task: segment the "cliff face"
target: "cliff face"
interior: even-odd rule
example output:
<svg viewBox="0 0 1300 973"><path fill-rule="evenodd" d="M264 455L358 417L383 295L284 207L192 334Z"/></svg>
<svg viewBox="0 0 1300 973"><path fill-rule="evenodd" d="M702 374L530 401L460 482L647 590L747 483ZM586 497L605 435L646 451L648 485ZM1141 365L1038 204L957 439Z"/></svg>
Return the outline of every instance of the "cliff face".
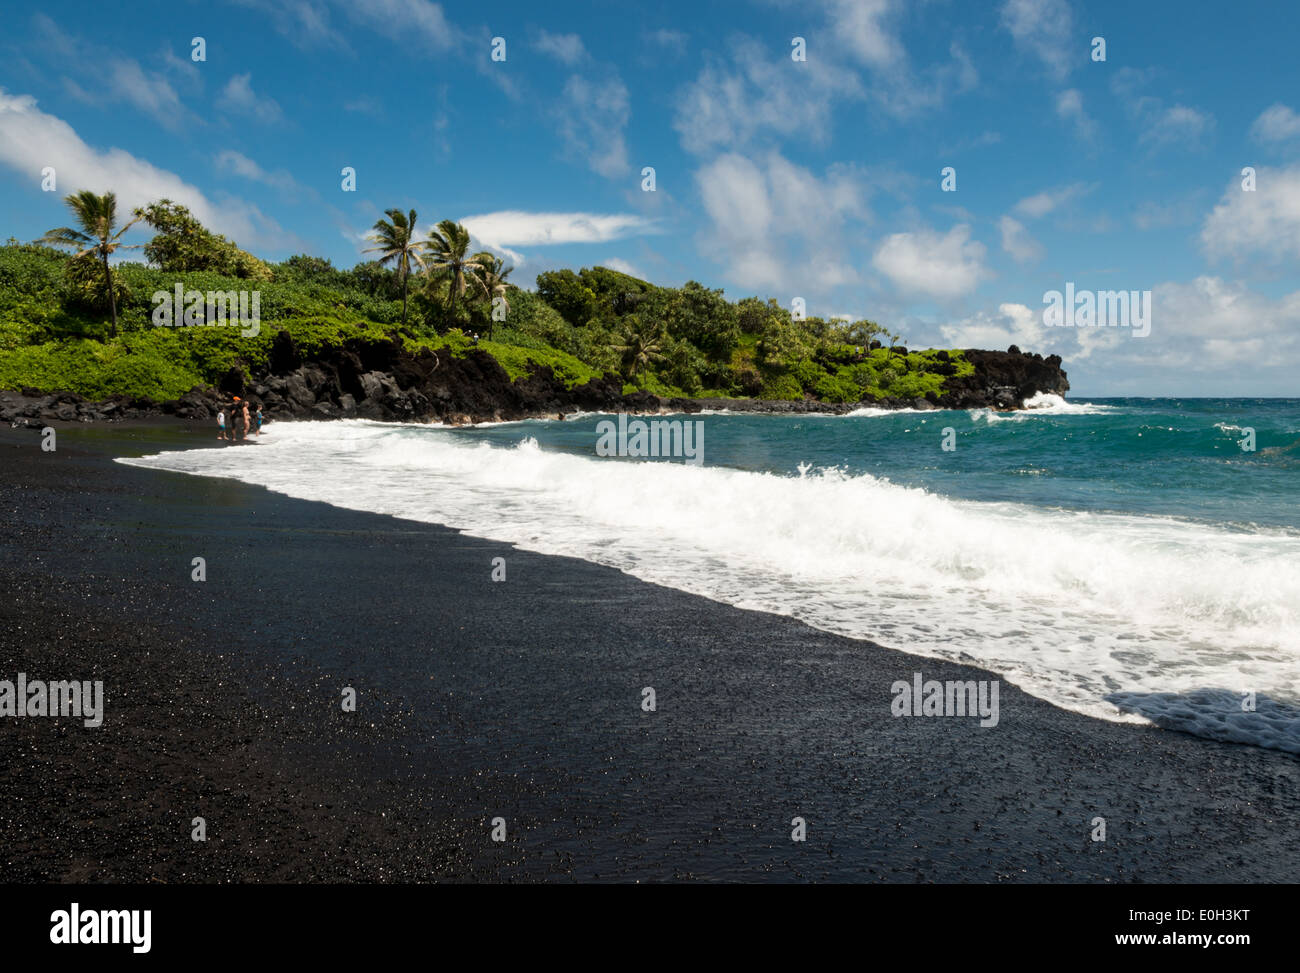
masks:
<svg viewBox="0 0 1300 973"><path fill-rule="evenodd" d="M484 421L556 416L571 411L698 411L704 408L780 412L847 412L866 404L890 408L978 408L1016 409L1037 392L1065 393L1070 388L1059 356L1026 355L1014 347L1005 352L967 350L966 357L976 368L970 376L948 378L945 392L927 399L903 400L886 398L872 403L830 404L811 399L783 402L737 399L665 399L643 392L623 396L619 379L598 379L568 390L546 366L513 383L499 362L483 351L472 351L461 359L426 351L412 355L396 342L354 343L310 353L298 347L285 331L276 335L266 373L251 375L235 368L222 378L219 389L196 388L177 400L162 403L122 397L94 404L69 393L42 395L33 391L0 396L0 420L29 425L52 419L94 421L167 413L190 419L211 419L231 395L240 395L275 419L361 418L392 421Z"/></svg>

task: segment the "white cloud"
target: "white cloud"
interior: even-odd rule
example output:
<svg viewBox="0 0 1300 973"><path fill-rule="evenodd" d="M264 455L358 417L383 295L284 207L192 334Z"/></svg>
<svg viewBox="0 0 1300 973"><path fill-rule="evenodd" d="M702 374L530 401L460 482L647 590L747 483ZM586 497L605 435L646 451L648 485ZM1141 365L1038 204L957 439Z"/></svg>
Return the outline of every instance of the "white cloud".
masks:
<svg viewBox="0 0 1300 973"><path fill-rule="evenodd" d="M1060 353L1068 365L1097 357L1096 369L1109 369L1116 363L1150 369L1152 378L1166 376L1173 370L1211 374L1222 388L1258 387L1261 369L1278 370L1287 375L1300 365L1300 290L1272 299L1249 290L1243 283L1202 275L1188 282L1164 282L1152 288L1150 335L1138 339L1125 328L1049 328L1042 323L1042 308L1004 302L996 315L983 311L958 321L939 325L945 342L954 347L1002 348L1014 343L1027 351Z"/></svg>
<svg viewBox="0 0 1300 973"><path fill-rule="evenodd" d="M1165 282L1154 289L1151 340L1158 340L1162 364L1204 371L1233 366L1244 366L1243 379L1263 364L1293 368L1300 365L1300 290L1273 300L1248 290L1242 283L1225 281L1218 277L1201 276L1188 283Z"/></svg>
<svg viewBox="0 0 1300 973"><path fill-rule="evenodd" d="M270 18L278 31L300 48L337 48L349 50L345 27L335 26L334 17L340 15L355 24L367 28L408 48L413 45L426 50L446 51L464 39L464 34L448 20L441 4L420 0L286 0L231 0L238 5L259 10Z"/></svg>
<svg viewBox="0 0 1300 973"><path fill-rule="evenodd" d="M988 273L984 265L985 248L980 242L970 240L970 226L959 223L945 234L926 229L893 234L885 239L873 256L873 265L907 295L950 301L970 294Z"/></svg>
<svg viewBox="0 0 1300 973"><path fill-rule="evenodd" d="M985 130L977 136L962 138L952 143L946 144L941 150L941 155L950 156L998 144L1002 139L1001 133L991 130Z"/></svg>
<svg viewBox="0 0 1300 973"><path fill-rule="evenodd" d="M250 117L264 124L274 123L282 117L280 106L273 99L257 95L253 90L251 84L251 72L232 76L216 102L217 107L222 110Z"/></svg>
<svg viewBox="0 0 1300 973"><path fill-rule="evenodd" d="M1180 104L1154 111L1146 120L1144 130L1139 138L1140 142L1157 145L1174 145L1181 144L1191 146L1199 145L1205 136L1214 130L1215 120L1208 113Z"/></svg>
<svg viewBox="0 0 1300 973"><path fill-rule="evenodd" d="M299 188L292 175L285 170L278 170L274 172L267 172L253 160L233 150L222 150L213 162L219 170L229 171L243 178L283 190L295 190Z"/></svg>
<svg viewBox="0 0 1300 973"><path fill-rule="evenodd" d="M1015 343L1025 351L1040 351L1050 331L1042 323L1041 314L1020 303L1002 303L996 315L983 311L958 321L942 324L939 329L948 347L961 348L1004 349Z"/></svg>
<svg viewBox="0 0 1300 973"><path fill-rule="evenodd" d="M348 48L344 35L331 24L328 4L312 0L230 0L237 5L258 10L271 18L277 30L299 48Z"/></svg>
<svg viewBox="0 0 1300 973"><path fill-rule="evenodd" d="M636 214L614 214L508 211L499 211L466 217L460 220L474 238L490 249L497 250L521 264L525 258L510 247L521 246L545 246L575 243L600 243L658 231L656 223Z"/></svg>
<svg viewBox="0 0 1300 973"><path fill-rule="evenodd" d="M647 278L640 270L629 263L619 258L608 258L602 262L602 265L610 269L644 280Z"/></svg>
<svg viewBox="0 0 1300 973"><path fill-rule="evenodd" d="M1059 93L1056 100L1055 109L1058 117L1072 124L1076 136L1083 142L1092 142L1097 133L1097 124L1087 113L1084 107L1082 94L1076 89L1068 89Z"/></svg>
<svg viewBox="0 0 1300 973"><path fill-rule="evenodd" d="M580 36L575 33L568 34L552 33L542 29L538 34L534 44L537 49L556 58L567 65L572 66L585 59L587 53Z"/></svg>
<svg viewBox="0 0 1300 973"><path fill-rule="evenodd" d="M109 67L109 85L120 96L171 130L178 130L189 117L189 113L183 106L177 93L166 80L155 74L146 74L136 61L119 58L113 60Z"/></svg>
<svg viewBox="0 0 1300 973"><path fill-rule="evenodd" d="M660 28L645 35L647 40L655 45L664 49L676 57L685 53L689 38L685 32L664 28Z"/></svg>
<svg viewBox="0 0 1300 973"><path fill-rule="evenodd" d="M124 101L153 118L171 131L176 131L194 120L170 82L161 73L144 70L138 62L66 33L48 15L37 13L32 20L46 55L57 55L57 69L79 74L85 84L68 77L63 78L64 87L77 99L95 105ZM197 83L196 71L191 71L165 47L161 55L165 68L192 83Z"/></svg>
<svg viewBox="0 0 1300 973"><path fill-rule="evenodd" d="M1111 81L1112 92L1119 98L1128 114L1140 127L1139 143L1148 146L1151 150L1180 145L1186 148L1196 148L1213 132L1216 123L1212 114L1181 104L1166 107L1161 98L1141 93L1155 74L1151 71L1126 67L1117 71Z"/></svg>
<svg viewBox="0 0 1300 973"><path fill-rule="evenodd" d="M1206 218L1200 237L1203 248L1212 257L1252 258L1267 264L1282 260L1300 260L1300 163L1287 168L1259 167L1256 172L1256 191L1243 191L1239 177L1232 178L1220 201Z"/></svg>
<svg viewBox="0 0 1300 973"><path fill-rule="evenodd" d="M775 51L747 37L732 42L729 61L707 63L695 80L687 85L678 96L673 125L687 151L701 154L716 150L741 150L758 136L769 133L821 142L828 138L832 101L836 95L863 97L864 91L853 72L833 69L825 58L812 57L805 63L795 65L784 51Z"/></svg>
<svg viewBox="0 0 1300 973"><path fill-rule="evenodd" d="M904 47L892 31L892 26L888 23L898 11L899 5L893 0L829 0L827 6L829 18L834 28L834 36L864 64L877 69L890 69L902 64L906 58Z"/></svg>
<svg viewBox="0 0 1300 973"><path fill-rule="evenodd" d="M837 101L863 101L899 118L941 105L952 93L970 90L979 80L974 64L957 42L948 44L948 59L919 69L912 64L897 32L897 22L906 11L901 0L825 0L820 6L826 21L800 33L807 43L807 60L792 62L790 47L742 35L729 41L726 57L710 57L696 78L678 92L674 124L684 148L699 155L715 151L744 151L763 136L771 135L823 143L829 138L831 117ZM870 73L870 83L864 83L863 69Z"/></svg>
<svg viewBox="0 0 1300 973"><path fill-rule="evenodd" d="M1075 49L1078 43L1073 35L1073 18L1066 0L1007 0L1001 11L1001 23L1011 34L1018 48L1038 58L1056 80L1064 79L1081 56Z"/></svg>
<svg viewBox="0 0 1300 973"><path fill-rule="evenodd" d="M628 91L619 76L615 74L602 82L592 82L578 75L570 76L563 93L564 100L558 111L559 128L571 151L583 156L592 170L609 179L628 176L628 161L624 132L630 117Z"/></svg>
<svg viewBox="0 0 1300 973"><path fill-rule="evenodd" d="M1066 361L1066 365L1091 358L1095 353L1123 347L1129 335L1116 328L1068 329L1048 327L1043 322L1043 306L1031 307L1021 303L1005 302L999 305L996 313L981 311L959 320L940 324L939 329L945 343L951 347L964 348L1004 349L1016 344L1022 351L1043 354L1059 353ZM1147 344L1133 350L1150 350L1154 346Z"/></svg>
<svg viewBox="0 0 1300 973"><path fill-rule="evenodd" d="M1036 261L1043 256L1043 248L1028 232L1024 225L1010 216L1003 216L999 224L1003 250L1018 262L1025 263Z"/></svg>
<svg viewBox="0 0 1300 973"><path fill-rule="evenodd" d="M374 98L365 95L346 100L342 106L343 110L366 115L375 116L383 114L383 106L381 102Z"/></svg>
<svg viewBox="0 0 1300 973"><path fill-rule="evenodd" d="M1300 115L1282 103L1276 103L1268 108L1256 119L1251 128L1251 136L1260 142L1280 142L1300 136Z"/></svg>
<svg viewBox="0 0 1300 973"><path fill-rule="evenodd" d="M187 206L201 222L215 231L230 236L244 246L258 245L283 246L288 236L254 206L238 199L209 200L200 190L169 171L161 169L116 147L101 151L88 146L64 120L38 110L36 99L28 95L11 95L0 88L0 164L8 165L35 183L43 166L55 167L61 196L84 188L100 193L114 191L118 196L119 215L164 197ZM51 222L65 222L67 215L61 208Z"/></svg>
<svg viewBox="0 0 1300 973"><path fill-rule="evenodd" d="M405 42L413 38L436 50L447 50L458 40L459 33L449 22L441 5L424 0L368 0L358 3L353 0L335 0L336 7L341 7L349 16L385 36Z"/></svg>
<svg viewBox="0 0 1300 973"><path fill-rule="evenodd" d="M1037 219L1049 214L1071 200L1089 192L1091 187L1083 183L1075 183L1053 190L1046 190L1021 200L1014 207L1016 212L1028 218Z"/></svg>
<svg viewBox="0 0 1300 973"><path fill-rule="evenodd" d="M914 67L898 34L898 22L907 10L902 0L826 0L827 30L810 38L810 43L825 45L830 55L818 48L815 56L837 74L850 69L850 65L836 65L838 57L867 68L872 74L871 84L862 92L885 111L900 118L940 106L951 93L967 91L975 86L979 77L973 63L958 43L949 43L949 61L932 64L919 71Z"/></svg>
<svg viewBox="0 0 1300 973"><path fill-rule="evenodd" d="M187 58L176 57L169 46L164 46L161 50L161 55L165 69L173 75L182 78L187 85L200 90L202 86L202 77L198 64Z"/></svg>
<svg viewBox="0 0 1300 973"><path fill-rule="evenodd" d="M807 297L856 280L859 274L845 258L851 250L841 239L849 224L871 218L864 201L871 191L862 172L851 166L834 166L821 178L772 152L758 163L734 152L720 157L696 172L696 183L709 224L699 235L700 252L721 265L728 279L741 287L784 290Z"/></svg>

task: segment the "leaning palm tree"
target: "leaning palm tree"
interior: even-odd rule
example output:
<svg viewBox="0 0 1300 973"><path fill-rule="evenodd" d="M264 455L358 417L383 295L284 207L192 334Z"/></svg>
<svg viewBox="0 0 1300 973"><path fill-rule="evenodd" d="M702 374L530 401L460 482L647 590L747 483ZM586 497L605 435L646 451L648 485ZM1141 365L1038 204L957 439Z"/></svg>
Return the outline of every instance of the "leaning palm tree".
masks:
<svg viewBox="0 0 1300 973"><path fill-rule="evenodd" d="M120 248L135 249L142 245L124 246L119 240L140 218L136 217L115 231L116 219L116 193L109 192L101 196L88 190L65 196L65 203L73 210L81 229L62 227L49 231L38 242L53 246L62 246L76 250L75 258L94 253L101 261L112 315L111 337L116 337L118 320L112 273L108 260L109 255Z"/></svg>
<svg viewBox="0 0 1300 973"><path fill-rule="evenodd" d="M613 350L621 354L626 365L630 367L630 376L635 380L651 364L664 360L666 356L662 352L662 333L660 327L647 321L643 321L635 315L628 315L628 328L621 337L621 343L612 346Z"/></svg>
<svg viewBox="0 0 1300 973"><path fill-rule="evenodd" d="M514 267L505 267L503 259L489 252L484 251L474 255L473 259L479 266L476 282L477 288L491 303L497 297L501 298L503 310L508 313L509 307L507 296L508 287L506 279L512 271ZM492 315L493 308L489 308L488 338L491 339L494 327L495 319Z"/></svg>
<svg viewBox="0 0 1300 973"><path fill-rule="evenodd" d="M463 297L470 286L480 288L482 265L474 258L467 256L470 240L469 231L462 225L450 220L442 220L430 234L425 244L430 253L429 264L437 279L448 280L450 314L454 314L457 299Z"/></svg>
<svg viewBox="0 0 1300 973"><path fill-rule="evenodd" d="M365 249L365 253L380 252L379 263L383 265L393 263L402 286L403 307L402 326L407 325L408 287L412 264L422 270L426 267L421 253L426 243L415 240L417 214L413 208L406 214L394 208L385 211L390 220L379 219L367 239L377 243L376 247Z"/></svg>

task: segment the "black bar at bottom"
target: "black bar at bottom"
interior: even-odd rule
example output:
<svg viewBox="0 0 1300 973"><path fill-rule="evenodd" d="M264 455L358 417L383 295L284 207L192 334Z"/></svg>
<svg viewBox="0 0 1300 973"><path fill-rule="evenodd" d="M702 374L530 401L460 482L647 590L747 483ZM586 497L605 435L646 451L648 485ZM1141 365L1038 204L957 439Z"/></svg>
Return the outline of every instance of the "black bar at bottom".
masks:
<svg viewBox="0 0 1300 973"><path fill-rule="evenodd" d="M732 949L763 948L813 935L821 942L842 940L858 951L927 954L932 946L946 956L985 957L1041 956L1045 948L1070 956L1135 953L1176 956L1194 949L1230 961L1261 945L1283 948L1291 886L841 886L799 894L744 891L687 892L656 888L585 891L487 890L437 886L81 886L0 886L0 925L7 958L44 954L96 961L113 955L129 961L214 961L219 959L372 960L418 947L457 942L488 960L514 949L579 956L607 952L602 940L625 936L629 950L660 953L670 939L702 933Z"/></svg>

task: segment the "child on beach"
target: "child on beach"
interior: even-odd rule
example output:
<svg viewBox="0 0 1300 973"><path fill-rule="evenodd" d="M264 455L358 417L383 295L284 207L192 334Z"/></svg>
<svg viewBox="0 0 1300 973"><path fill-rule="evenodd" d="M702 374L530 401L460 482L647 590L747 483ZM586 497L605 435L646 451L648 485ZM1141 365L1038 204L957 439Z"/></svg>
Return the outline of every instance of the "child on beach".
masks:
<svg viewBox="0 0 1300 973"><path fill-rule="evenodd" d="M226 440L226 418L224 410L218 412L217 418L219 429L218 439L222 440Z"/></svg>
<svg viewBox="0 0 1300 973"><path fill-rule="evenodd" d="M255 418L255 434L260 438L260 432L264 420L261 405L257 407Z"/></svg>

